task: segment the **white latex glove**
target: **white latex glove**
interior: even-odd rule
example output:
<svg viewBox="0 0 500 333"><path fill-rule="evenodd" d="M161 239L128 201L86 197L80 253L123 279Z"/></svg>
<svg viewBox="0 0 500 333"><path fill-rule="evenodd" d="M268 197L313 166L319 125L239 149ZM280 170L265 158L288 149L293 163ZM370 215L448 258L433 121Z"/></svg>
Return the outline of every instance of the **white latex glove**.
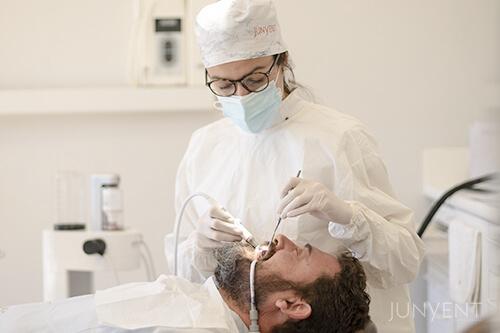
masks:
<svg viewBox="0 0 500 333"><path fill-rule="evenodd" d="M350 205L339 198L323 184L317 182L294 177L289 182L282 191L281 196L282 200L278 209L278 213L283 219L302 215L308 213L319 219L340 224L347 224L351 221L352 213L352 209Z"/></svg>
<svg viewBox="0 0 500 333"><path fill-rule="evenodd" d="M228 212L221 208L213 206L203 215L199 218L197 226L197 234L196 243L199 248L204 249L210 249L220 247L224 245L224 242L237 242L242 240L242 232L233 222L233 217Z"/></svg>

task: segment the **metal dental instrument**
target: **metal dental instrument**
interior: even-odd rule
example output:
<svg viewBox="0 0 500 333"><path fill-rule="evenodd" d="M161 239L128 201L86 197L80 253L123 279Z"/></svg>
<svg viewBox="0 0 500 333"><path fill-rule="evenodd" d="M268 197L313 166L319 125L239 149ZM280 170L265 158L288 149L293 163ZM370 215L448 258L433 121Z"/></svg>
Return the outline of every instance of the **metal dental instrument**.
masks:
<svg viewBox="0 0 500 333"><path fill-rule="evenodd" d="M274 230L270 241L268 245L269 247L273 246L274 239L278 228L280 224L282 219L281 216L278 219L278 220ZM302 170L299 170L296 176L296 178L300 177L301 171Z"/></svg>

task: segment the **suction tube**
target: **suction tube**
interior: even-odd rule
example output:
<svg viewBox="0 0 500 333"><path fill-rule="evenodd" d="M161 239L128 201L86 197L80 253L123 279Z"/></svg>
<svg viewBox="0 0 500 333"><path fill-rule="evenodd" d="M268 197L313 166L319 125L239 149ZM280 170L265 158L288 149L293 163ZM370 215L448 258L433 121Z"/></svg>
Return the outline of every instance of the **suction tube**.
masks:
<svg viewBox="0 0 500 333"><path fill-rule="evenodd" d="M193 198L198 197L202 197L206 199L212 206L217 206L219 205L215 199L204 193L200 192L196 192L188 197L184 202L182 206L176 221L174 228L174 238L175 236L174 243L174 275L178 276L178 250L180 230L183 215L186 208L189 203Z"/></svg>

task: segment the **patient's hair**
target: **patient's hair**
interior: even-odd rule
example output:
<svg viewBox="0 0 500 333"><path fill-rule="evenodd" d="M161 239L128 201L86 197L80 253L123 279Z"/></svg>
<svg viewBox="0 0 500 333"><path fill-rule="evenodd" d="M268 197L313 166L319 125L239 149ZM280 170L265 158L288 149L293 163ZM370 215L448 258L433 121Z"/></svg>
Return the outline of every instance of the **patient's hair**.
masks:
<svg viewBox="0 0 500 333"><path fill-rule="evenodd" d="M293 321L289 320L282 325L273 329L272 333L288 333L299 332L304 333L311 332L353 333L363 330L370 321L369 310L370 298L366 291L366 276L362 267L358 260L353 257L351 253L346 252L337 258L341 266L342 270L333 277L325 276L321 277L312 283L302 286L297 286L297 292L311 305L312 311L311 316L304 320L298 321Z"/></svg>
<svg viewBox="0 0 500 333"><path fill-rule="evenodd" d="M345 252L337 257L342 270L334 276L323 276L308 284L297 284L276 275L268 275L257 269L256 280L256 296L257 306L263 302L270 293L287 290L293 290L311 305L312 311L311 316L305 320L297 321L290 320L272 330L273 333L305 333L312 332L353 333L363 329L370 322L369 311L370 298L366 291L366 276L360 262L349 252ZM217 249L215 254L218 264L214 274L217 285L242 309L248 311L250 301L249 286L249 272L250 260L243 255L243 249L239 244Z"/></svg>

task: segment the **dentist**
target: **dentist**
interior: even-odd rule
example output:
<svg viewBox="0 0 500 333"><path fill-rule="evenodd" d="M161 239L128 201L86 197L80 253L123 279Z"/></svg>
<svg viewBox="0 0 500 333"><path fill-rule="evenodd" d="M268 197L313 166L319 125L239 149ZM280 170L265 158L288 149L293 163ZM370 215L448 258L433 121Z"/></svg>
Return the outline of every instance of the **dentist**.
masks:
<svg viewBox="0 0 500 333"><path fill-rule="evenodd" d="M197 16L196 28L203 61L206 68L206 85L217 98L217 108L222 111L224 118L194 132L178 171L176 189L176 208L178 213L183 201L191 194L199 191L208 193L222 204L226 210L207 206L200 200L189 205L184 216L195 227L180 245L180 274L195 282L201 282L211 275L217 263L212 251L227 242L241 241L241 233L229 220L228 212L239 219L261 241L268 240L280 215L283 219L279 232L299 243L309 243L328 253L334 254L345 247L351 250L361 262L368 278L368 292L372 299L370 315L381 332L415 332L410 310L407 315L393 318L389 310L397 305L402 315L411 308L408 285L416 276L423 256L423 244L414 231L411 210L397 200L375 141L362 123L353 117L309 101L303 89L295 83L287 47L283 42L273 2L269 0L221 0L203 8ZM166 258L172 263L172 236L166 235ZM301 170L301 178L289 178Z"/></svg>

